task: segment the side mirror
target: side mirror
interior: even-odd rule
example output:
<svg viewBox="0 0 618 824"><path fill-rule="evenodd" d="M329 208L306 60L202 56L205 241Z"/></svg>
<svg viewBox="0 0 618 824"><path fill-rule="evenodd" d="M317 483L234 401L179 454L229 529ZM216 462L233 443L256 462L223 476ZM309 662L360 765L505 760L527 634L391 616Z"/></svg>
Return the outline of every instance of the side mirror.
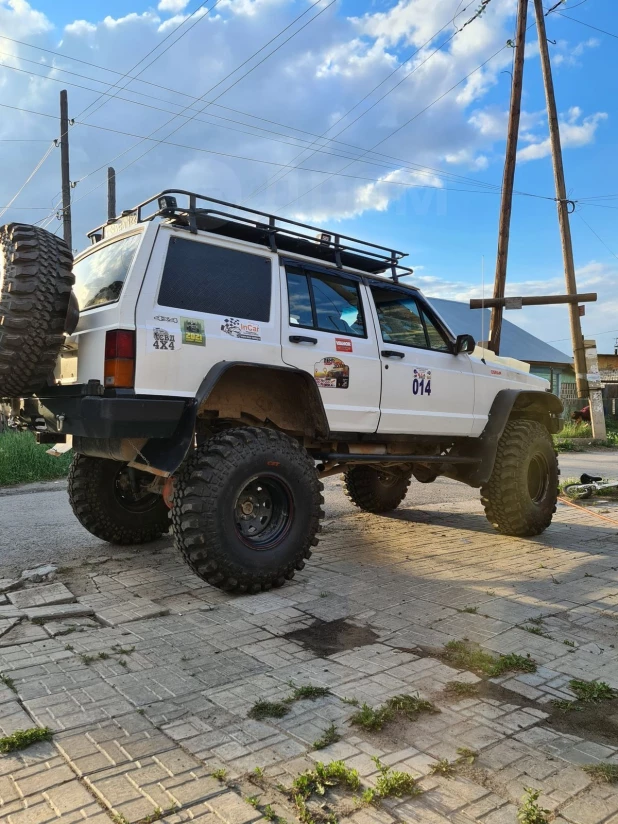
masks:
<svg viewBox="0 0 618 824"><path fill-rule="evenodd" d="M474 352L476 345L474 337L468 334L461 334L457 336L454 349L454 354L457 355L463 353L470 353Z"/></svg>

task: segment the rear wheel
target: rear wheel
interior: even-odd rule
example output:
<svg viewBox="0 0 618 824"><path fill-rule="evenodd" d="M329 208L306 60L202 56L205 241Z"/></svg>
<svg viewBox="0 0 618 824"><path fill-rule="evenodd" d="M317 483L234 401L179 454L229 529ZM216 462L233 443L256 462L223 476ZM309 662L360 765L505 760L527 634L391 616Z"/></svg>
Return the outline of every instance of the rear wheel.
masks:
<svg viewBox="0 0 618 824"><path fill-rule="evenodd" d="M358 507L366 511L376 513L391 511L397 508L404 499L411 481L411 472L403 473L391 470L387 471L369 466L352 466L344 474L346 496Z"/></svg>
<svg viewBox="0 0 618 824"><path fill-rule="evenodd" d="M322 485L317 476L314 461L295 440L274 430L247 427L228 430L207 440L196 449L181 471L174 485L172 521L176 543L187 563L200 577L215 586L230 591L257 592L281 585L303 567L311 554L311 547L316 545L322 511Z"/></svg>
<svg viewBox="0 0 618 824"><path fill-rule="evenodd" d="M74 513L82 525L96 537L114 544L140 544L153 541L169 531L169 511L161 494L150 489L153 479L152 475L128 468L126 464L112 460L76 455L73 460L68 479L69 499Z"/></svg>
<svg viewBox="0 0 618 824"><path fill-rule="evenodd" d="M535 421L517 420L508 423L499 441L494 468L488 483L481 488L481 497L488 520L500 533L524 537L540 534L549 526L556 508L559 472L557 458L550 432L540 423Z"/></svg>

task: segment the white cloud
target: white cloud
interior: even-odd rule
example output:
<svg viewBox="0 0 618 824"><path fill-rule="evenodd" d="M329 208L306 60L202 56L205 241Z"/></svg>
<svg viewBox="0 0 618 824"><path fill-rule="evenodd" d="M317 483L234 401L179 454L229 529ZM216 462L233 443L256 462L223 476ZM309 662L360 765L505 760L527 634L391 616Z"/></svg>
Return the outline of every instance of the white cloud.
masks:
<svg viewBox="0 0 618 824"><path fill-rule="evenodd" d="M557 42L557 52L553 57L553 65L556 66L564 65L569 66L582 66L580 59L586 50L597 48L601 42L596 38L592 37L573 46L567 41L561 40Z"/></svg>
<svg viewBox="0 0 618 824"><path fill-rule="evenodd" d="M608 115L604 112L599 112L581 119L582 111L577 107L572 107L560 120L560 129L561 141L563 148L577 148L593 143L598 126L601 122L607 119ZM530 138L530 145L518 151L517 159L522 162L539 159L551 155L550 137L543 139Z"/></svg>
<svg viewBox="0 0 618 824"><path fill-rule="evenodd" d="M159 11L164 12L177 13L183 11L188 4L189 0L160 0L157 7Z"/></svg>

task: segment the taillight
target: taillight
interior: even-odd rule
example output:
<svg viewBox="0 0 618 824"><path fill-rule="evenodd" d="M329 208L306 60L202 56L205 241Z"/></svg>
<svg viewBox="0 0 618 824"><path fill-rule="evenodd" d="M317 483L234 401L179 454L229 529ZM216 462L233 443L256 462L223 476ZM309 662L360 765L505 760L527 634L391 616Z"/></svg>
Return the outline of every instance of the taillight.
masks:
<svg viewBox="0 0 618 824"><path fill-rule="evenodd" d="M105 365L104 378L106 387L121 388L132 388L134 384L135 358L135 332L131 330L111 330L106 333L105 350Z"/></svg>

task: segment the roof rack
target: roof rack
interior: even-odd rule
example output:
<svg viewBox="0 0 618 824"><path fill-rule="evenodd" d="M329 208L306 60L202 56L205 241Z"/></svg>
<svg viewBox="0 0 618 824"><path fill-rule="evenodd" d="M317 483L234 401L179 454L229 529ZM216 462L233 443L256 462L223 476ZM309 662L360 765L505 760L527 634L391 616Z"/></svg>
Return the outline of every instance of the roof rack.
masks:
<svg viewBox="0 0 618 824"><path fill-rule="evenodd" d="M388 273L396 283L401 276L412 274L413 269L399 265L406 253L314 226L183 190L164 190L88 233L92 243L106 239L134 225L162 216L175 225L186 226L193 234L201 230L266 246L273 252L289 252L336 264L337 268L353 268L373 274ZM186 198L186 206L178 202L181 198Z"/></svg>

